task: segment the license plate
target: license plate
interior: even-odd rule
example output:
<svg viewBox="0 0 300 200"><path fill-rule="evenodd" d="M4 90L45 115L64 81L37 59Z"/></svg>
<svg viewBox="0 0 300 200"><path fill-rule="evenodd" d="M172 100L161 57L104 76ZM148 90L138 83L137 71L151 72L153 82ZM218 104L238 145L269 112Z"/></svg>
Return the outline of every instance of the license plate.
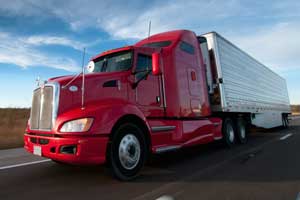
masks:
<svg viewBox="0 0 300 200"><path fill-rule="evenodd" d="M33 146L33 154L35 155L42 156L42 150L41 146Z"/></svg>

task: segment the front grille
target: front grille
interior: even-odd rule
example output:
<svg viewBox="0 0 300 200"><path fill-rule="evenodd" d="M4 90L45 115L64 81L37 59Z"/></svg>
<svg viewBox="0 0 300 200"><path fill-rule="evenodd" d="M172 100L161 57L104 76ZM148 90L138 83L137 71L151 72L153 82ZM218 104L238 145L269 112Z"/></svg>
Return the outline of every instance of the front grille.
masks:
<svg viewBox="0 0 300 200"><path fill-rule="evenodd" d="M30 120L30 125L31 129L36 130L51 130L52 126L52 122L54 117L55 112L53 112L55 108L55 85L46 85L46 86L38 88L34 91L32 104Z"/></svg>

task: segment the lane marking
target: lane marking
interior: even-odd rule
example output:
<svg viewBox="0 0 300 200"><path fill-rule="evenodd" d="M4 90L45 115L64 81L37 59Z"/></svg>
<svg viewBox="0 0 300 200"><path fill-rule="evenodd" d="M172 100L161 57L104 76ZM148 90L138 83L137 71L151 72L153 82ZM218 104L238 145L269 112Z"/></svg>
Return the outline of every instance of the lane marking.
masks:
<svg viewBox="0 0 300 200"><path fill-rule="evenodd" d="M31 162L23 163L12 165L0 167L0 170L8 169L13 168L24 166L37 164L45 162L48 162L52 160L50 159L45 159L47 160L35 161Z"/></svg>
<svg viewBox="0 0 300 200"><path fill-rule="evenodd" d="M284 140L288 138L294 134L290 133L288 134L287 134L279 138L280 140Z"/></svg>
<svg viewBox="0 0 300 200"><path fill-rule="evenodd" d="M164 195L160 197L155 200L176 200L171 196L168 195Z"/></svg>
<svg viewBox="0 0 300 200"><path fill-rule="evenodd" d="M300 191L297 195L296 200L300 200Z"/></svg>

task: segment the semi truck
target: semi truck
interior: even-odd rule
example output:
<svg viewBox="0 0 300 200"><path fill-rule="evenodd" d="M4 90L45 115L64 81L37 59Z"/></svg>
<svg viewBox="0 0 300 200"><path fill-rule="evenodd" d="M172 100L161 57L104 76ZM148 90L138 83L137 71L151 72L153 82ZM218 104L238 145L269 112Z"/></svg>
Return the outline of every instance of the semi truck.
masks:
<svg viewBox="0 0 300 200"><path fill-rule="evenodd" d="M222 140L229 148L238 143L243 144L247 142L248 131L250 126L269 128L280 126L287 127L290 107L286 83L284 79L233 44L217 33L212 32L198 36L193 32L188 30L175 30L150 36L132 45L106 51L91 58L87 66L81 73L74 76L66 76L51 78L34 90L30 117L24 137L25 148L28 152L51 159L59 163L87 165L107 163L114 176L121 180L131 180L137 176L151 154L157 154L192 146Z"/></svg>

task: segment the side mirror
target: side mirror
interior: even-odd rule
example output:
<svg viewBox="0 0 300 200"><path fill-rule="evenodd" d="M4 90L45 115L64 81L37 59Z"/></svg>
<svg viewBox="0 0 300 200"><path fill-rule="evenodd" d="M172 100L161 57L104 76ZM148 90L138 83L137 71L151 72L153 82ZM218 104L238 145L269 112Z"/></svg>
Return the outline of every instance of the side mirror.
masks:
<svg viewBox="0 0 300 200"><path fill-rule="evenodd" d="M160 54L158 53L153 53L152 56L152 73L154 76L159 75L161 74L160 61Z"/></svg>

